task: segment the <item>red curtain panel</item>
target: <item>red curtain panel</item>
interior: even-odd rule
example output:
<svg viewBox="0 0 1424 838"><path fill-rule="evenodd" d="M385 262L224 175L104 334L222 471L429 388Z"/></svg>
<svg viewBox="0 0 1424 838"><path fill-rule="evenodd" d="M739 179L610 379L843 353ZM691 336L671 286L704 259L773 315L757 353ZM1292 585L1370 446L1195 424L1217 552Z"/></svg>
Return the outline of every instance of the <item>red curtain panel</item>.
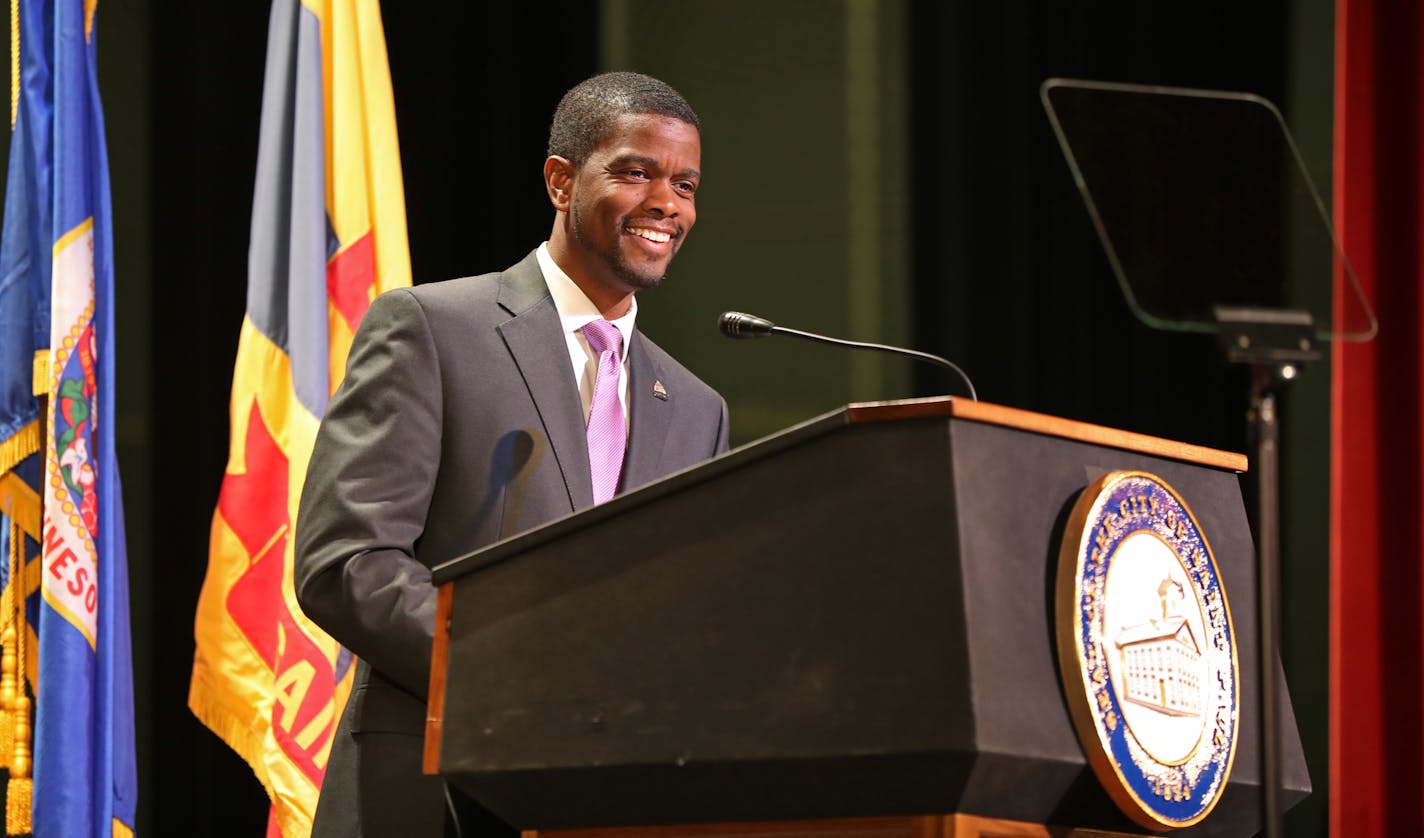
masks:
<svg viewBox="0 0 1424 838"><path fill-rule="evenodd" d="M1332 393L1330 778L1331 836L1342 837L1424 834L1424 566L1424 451L1420 447L1424 420L1424 333L1421 328L1424 169L1421 165L1421 116L1424 112L1420 55L1424 37L1419 0L1337 0L1333 215L1340 241L1379 319L1378 336L1372 342L1334 344ZM1337 269L1336 322L1339 328L1347 305L1343 273Z"/></svg>

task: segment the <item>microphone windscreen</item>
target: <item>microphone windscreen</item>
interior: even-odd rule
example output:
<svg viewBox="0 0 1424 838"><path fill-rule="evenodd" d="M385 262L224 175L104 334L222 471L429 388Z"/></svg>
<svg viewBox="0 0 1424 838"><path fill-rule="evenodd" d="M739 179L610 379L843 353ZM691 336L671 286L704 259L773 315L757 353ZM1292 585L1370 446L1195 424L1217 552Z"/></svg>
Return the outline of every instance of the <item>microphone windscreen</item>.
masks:
<svg viewBox="0 0 1424 838"><path fill-rule="evenodd" d="M729 311L721 314L718 320L718 327L720 332L729 337L743 339L763 336L770 334L775 327L771 321L752 315L739 312Z"/></svg>

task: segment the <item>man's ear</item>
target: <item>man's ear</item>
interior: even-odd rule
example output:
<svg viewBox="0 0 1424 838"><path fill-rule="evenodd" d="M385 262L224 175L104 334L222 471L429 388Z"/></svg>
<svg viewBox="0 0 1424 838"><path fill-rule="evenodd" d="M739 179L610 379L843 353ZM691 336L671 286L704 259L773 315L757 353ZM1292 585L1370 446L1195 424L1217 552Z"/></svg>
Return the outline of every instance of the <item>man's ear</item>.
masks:
<svg viewBox="0 0 1424 838"><path fill-rule="evenodd" d="M547 158L544 165L543 172L547 192L552 204L556 210L565 212L569 211L572 205L573 186L576 174L576 168L571 161L560 156L554 155Z"/></svg>

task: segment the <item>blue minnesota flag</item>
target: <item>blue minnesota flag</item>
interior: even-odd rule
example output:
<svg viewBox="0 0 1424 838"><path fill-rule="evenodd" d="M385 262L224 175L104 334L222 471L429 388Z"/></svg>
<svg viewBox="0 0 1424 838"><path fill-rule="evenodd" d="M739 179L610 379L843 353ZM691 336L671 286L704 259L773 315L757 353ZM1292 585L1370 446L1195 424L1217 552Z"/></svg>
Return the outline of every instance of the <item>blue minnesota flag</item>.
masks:
<svg viewBox="0 0 1424 838"><path fill-rule="evenodd" d="M110 198L95 49L95 0L11 0L18 17L18 53L12 66L12 131L0 262L0 539L4 545L0 609L0 766L8 768L6 826L9 834L88 837L132 834L136 801L127 574L122 504L114 441L113 277Z"/></svg>

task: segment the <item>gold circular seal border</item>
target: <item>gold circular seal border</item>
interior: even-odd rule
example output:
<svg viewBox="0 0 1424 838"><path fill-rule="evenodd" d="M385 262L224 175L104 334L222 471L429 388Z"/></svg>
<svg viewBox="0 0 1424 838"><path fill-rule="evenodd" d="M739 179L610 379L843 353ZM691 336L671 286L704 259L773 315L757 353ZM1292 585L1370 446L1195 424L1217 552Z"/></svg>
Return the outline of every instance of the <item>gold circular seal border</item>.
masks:
<svg viewBox="0 0 1424 838"><path fill-rule="evenodd" d="M1139 825L1152 830L1174 830L1194 826L1207 817L1219 802L1233 768L1240 725L1240 672L1234 623L1220 570L1205 532L1190 507L1171 484L1153 473L1137 470L1114 470L1096 479L1081 491L1068 517L1060 546L1055 595L1057 649L1062 687L1076 734L1083 750L1100 783L1122 812ZM1106 751L1097 730L1096 715L1089 699L1084 654L1078 640L1078 565L1085 537L1092 532L1086 528L1089 515L1097 502L1119 482L1135 477L1153 480L1174 498L1188 517L1200 538L1221 595L1228 633L1232 640L1231 653L1235 712L1232 727L1232 743L1222 775L1222 785L1213 801L1200 813L1189 820L1176 822L1159 820L1129 785L1119 766Z"/></svg>

